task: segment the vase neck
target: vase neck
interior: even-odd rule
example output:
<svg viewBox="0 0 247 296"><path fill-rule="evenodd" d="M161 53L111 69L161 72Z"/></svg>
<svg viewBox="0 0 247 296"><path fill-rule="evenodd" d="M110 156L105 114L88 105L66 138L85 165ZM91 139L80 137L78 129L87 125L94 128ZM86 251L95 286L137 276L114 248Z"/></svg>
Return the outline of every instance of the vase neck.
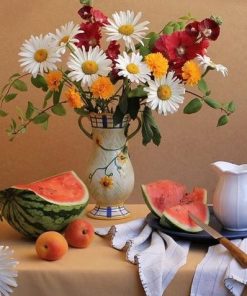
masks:
<svg viewBox="0 0 247 296"><path fill-rule="evenodd" d="M114 129L125 128L129 123L130 119L129 115L125 115L120 123L116 125L113 124L113 114L109 113L99 114L95 113L91 113L90 115L90 119L92 128Z"/></svg>

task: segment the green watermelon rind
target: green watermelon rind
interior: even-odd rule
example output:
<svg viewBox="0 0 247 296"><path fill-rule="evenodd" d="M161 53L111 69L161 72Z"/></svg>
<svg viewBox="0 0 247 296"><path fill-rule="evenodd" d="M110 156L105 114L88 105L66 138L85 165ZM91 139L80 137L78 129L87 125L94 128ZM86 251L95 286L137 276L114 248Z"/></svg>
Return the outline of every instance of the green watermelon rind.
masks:
<svg viewBox="0 0 247 296"><path fill-rule="evenodd" d="M157 210L156 210L154 206L152 206L152 203L146 190L146 185L141 185L141 189L144 200L150 211L156 216L160 218L162 216L162 212L161 212Z"/></svg>
<svg viewBox="0 0 247 296"><path fill-rule="evenodd" d="M80 216L81 216L89 201L89 194L87 188L77 176L84 189L84 194L80 201L59 204L48 200L30 190L17 189L14 186L0 192L0 201L2 205L1 214L8 223L17 231L26 237L35 239L42 233L51 230L62 232L69 223Z"/></svg>
<svg viewBox="0 0 247 296"><path fill-rule="evenodd" d="M192 227L185 224L183 224L179 222L175 218L165 211L164 211L161 217L160 222L161 225L164 226L168 223L172 224L174 226L178 229L183 230L187 232L191 232L194 233L199 232L203 230L200 226L196 225ZM206 204L202 203L203 204L205 205L206 209L206 215L205 220L201 221L204 222L202 223L209 224L210 216L209 210Z"/></svg>

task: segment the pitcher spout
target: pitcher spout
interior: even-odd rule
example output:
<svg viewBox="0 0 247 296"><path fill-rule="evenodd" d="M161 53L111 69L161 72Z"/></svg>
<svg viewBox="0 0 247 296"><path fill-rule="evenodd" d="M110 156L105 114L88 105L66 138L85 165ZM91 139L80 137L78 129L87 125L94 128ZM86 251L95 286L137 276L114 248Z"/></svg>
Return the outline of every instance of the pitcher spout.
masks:
<svg viewBox="0 0 247 296"><path fill-rule="evenodd" d="M226 173L238 174L247 173L247 164L238 165L228 162L222 161L218 161L210 164L212 165L214 170L219 174Z"/></svg>

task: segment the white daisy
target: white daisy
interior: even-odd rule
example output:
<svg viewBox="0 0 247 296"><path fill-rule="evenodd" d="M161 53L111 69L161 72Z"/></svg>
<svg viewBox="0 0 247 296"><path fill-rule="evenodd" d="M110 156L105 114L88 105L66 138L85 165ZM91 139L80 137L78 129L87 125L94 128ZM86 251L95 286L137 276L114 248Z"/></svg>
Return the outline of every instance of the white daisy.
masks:
<svg viewBox="0 0 247 296"><path fill-rule="evenodd" d="M119 69L118 75L121 76L127 77L131 82L135 82L137 83L141 82L144 83L149 80L150 80L150 76L151 74L149 69L147 65L143 62L142 61L143 57L138 53L140 52L136 53L132 52L130 56L125 52L123 52L123 56L119 55L117 59L115 60L116 62L116 69Z"/></svg>
<svg viewBox="0 0 247 296"><path fill-rule="evenodd" d="M57 52L57 48L53 46L51 37L47 35L45 36L39 35L41 36L33 36L23 44L21 48L21 52L19 54L22 58L20 59L21 65L24 69L22 71L30 73L35 77L36 77L38 73L42 74L51 70L56 70L57 68L56 63L61 61L60 56L61 55Z"/></svg>
<svg viewBox="0 0 247 296"><path fill-rule="evenodd" d="M117 12L112 15L113 20L109 19L108 20L109 24L105 25L105 28L109 36L106 41L118 40L123 39L127 48L131 48L134 52L135 48L133 39L143 44L142 40L141 39L145 36L145 32L149 28L145 26L150 23L147 21L142 22L138 24L137 24L143 14L140 12L135 16L134 12L129 10L126 12L120 11L118 14Z"/></svg>
<svg viewBox="0 0 247 296"><path fill-rule="evenodd" d="M74 81L81 81L81 86L91 86L92 82L96 80L100 74L102 76L107 76L111 69L111 65L112 61L109 59L107 57L103 50L98 46L92 48L90 45L88 52L86 50L84 46L82 46L82 49L76 48L74 52L71 55L70 59L67 64L72 71L67 75Z"/></svg>
<svg viewBox="0 0 247 296"><path fill-rule="evenodd" d="M157 110L159 114L167 115L169 113L173 113L177 111L179 107L179 104L182 104L184 99L185 89L184 85L183 85L181 80L180 80L175 76L175 72L171 71L165 76L159 79L151 80L148 82L149 86L144 88L148 95L146 102L149 107L153 110Z"/></svg>
<svg viewBox="0 0 247 296"><path fill-rule="evenodd" d="M210 67L214 69L218 72L221 72L224 77L228 75L228 69L224 66L220 64L217 64L213 63L209 56L205 56L207 55L202 56L198 54L197 53L197 58L196 58L199 63L203 68L204 72L208 67Z"/></svg>
<svg viewBox="0 0 247 296"><path fill-rule="evenodd" d="M72 45L77 42L78 42L78 39L75 38L76 35L83 32L84 31L80 30L80 26L73 23L73 21L71 21L66 24L61 26L59 29L56 29L56 34L54 34L50 33L50 35L54 41L55 46L57 46L60 53L64 54L66 50L66 46L68 43Z"/></svg>
<svg viewBox="0 0 247 296"><path fill-rule="evenodd" d="M0 295L2 295L9 296L13 291L12 287L17 287L16 279L17 275L17 271L15 269L18 262L12 258L12 253L14 252L8 248L10 247L6 246L0 246Z"/></svg>

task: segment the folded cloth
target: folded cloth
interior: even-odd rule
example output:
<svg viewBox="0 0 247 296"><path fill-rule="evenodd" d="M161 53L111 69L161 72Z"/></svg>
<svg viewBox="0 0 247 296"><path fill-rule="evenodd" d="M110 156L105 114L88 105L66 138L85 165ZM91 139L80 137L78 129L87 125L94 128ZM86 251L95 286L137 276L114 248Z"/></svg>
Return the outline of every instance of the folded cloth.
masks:
<svg viewBox="0 0 247 296"><path fill-rule="evenodd" d="M237 261L232 257L227 249L219 244L214 246L209 247L207 254L201 262L197 267L192 284L191 292L191 296L201 296L216 295L222 296L231 294L235 296L239 296L243 293L245 286L247 283L247 269L243 269ZM241 239L231 241L238 246L244 251L247 252L247 238L242 240Z"/></svg>
<svg viewBox="0 0 247 296"><path fill-rule="evenodd" d="M138 219L126 223L115 225L111 227L101 228L96 228L95 233L101 236L105 236L110 235L112 247L113 247L119 250L126 250L126 259L130 262L138 265L139 274L141 282L147 296L161 296L175 275L178 269L186 263L188 253L190 244L186 242L179 241L175 242L171 237L159 231L155 231L146 223L145 219Z"/></svg>

